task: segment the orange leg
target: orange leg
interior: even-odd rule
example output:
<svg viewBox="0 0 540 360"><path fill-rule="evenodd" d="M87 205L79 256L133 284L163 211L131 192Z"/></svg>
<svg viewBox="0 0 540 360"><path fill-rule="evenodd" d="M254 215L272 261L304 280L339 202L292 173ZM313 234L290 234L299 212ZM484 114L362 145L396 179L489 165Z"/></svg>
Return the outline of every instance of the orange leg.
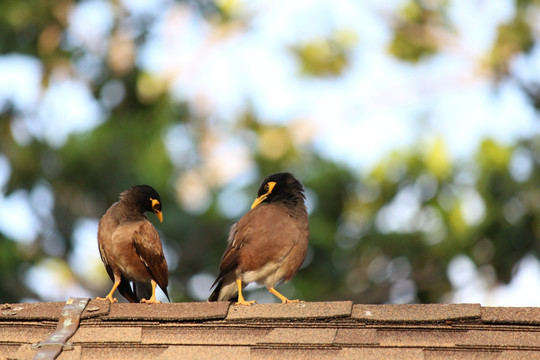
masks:
<svg viewBox="0 0 540 360"><path fill-rule="evenodd" d="M157 283L153 280L151 280L152 290L152 295L150 299L147 300L142 298L141 303L153 304L154 303L160 304L162 302L157 300L156 301L155 291Z"/></svg>
<svg viewBox="0 0 540 360"><path fill-rule="evenodd" d="M272 287L271 287L267 289L269 290L269 292L278 297L282 302L283 303L298 303L301 301L297 299L295 300L290 300L276 290Z"/></svg>
<svg viewBox="0 0 540 360"><path fill-rule="evenodd" d="M235 303L235 305L246 305L248 306L254 304L255 302L254 300L250 301L246 301L243 296L242 291L242 281L240 278L236 279L236 280L238 288L238 302Z"/></svg>
<svg viewBox="0 0 540 360"><path fill-rule="evenodd" d="M96 300L106 300L110 301L111 304L117 302L118 302L118 300L112 296L114 292L118 287L120 283L120 279L116 280L115 280L114 284L111 290L107 296L105 298L97 297Z"/></svg>

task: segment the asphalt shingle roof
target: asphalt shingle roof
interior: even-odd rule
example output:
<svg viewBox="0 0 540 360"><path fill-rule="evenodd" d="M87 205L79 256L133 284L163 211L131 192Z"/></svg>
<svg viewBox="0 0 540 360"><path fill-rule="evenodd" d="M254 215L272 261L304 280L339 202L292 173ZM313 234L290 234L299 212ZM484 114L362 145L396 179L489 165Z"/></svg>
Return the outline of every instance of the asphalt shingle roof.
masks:
<svg viewBox="0 0 540 360"><path fill-rule="evenodd" d="M73 344L73 350L64 350L57 359L220 359L309 359L398 359L425 360L454 359L481 360L540 359L540 308L482 307L476 304L376 305L353 304L349 301L288 304L257 304L250 307L232 305L228 302L206 303L136 304L110 304L105 301L91 300L82 314L79 328L69 342ZM0 304L0 359L32 359L37 352L31 345L46 339L56 328L64 303Z"/></svg>

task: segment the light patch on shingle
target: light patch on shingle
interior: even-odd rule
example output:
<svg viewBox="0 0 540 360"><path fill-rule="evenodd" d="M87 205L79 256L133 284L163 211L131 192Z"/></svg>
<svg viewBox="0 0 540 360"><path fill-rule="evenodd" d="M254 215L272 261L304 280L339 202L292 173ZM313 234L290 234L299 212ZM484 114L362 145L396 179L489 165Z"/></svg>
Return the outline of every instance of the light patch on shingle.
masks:
<svg viewBox="0 0 540 360"><path fill-rule="evenodd" d="M37 352L37 350L32 348L30 344L23 344L16 351L5 358L9 360L14 359L20 360L21 359L33 359ZM81 346L74 346L72 350L68 351L64 351L56 358L59 360L77 360L81 359ZM4 353L0 353L2 355Z"/></svg>
<svg viewBox="0 0 540 360"><path fill-rule="evenodd" d="M135 347L119 346L115 347L109 346L111 347L86 347L82 349L81 360L116 360L120 359L139 360L151 360L156 358L163 354L167 349L163 347ZM177 356L169 359L181 359L181 356Z"/></svg>
<svg viewBox="0 0 540 360"><path fill-rule="evenodd" d="M54 329L54 327L38 326L26 326L21 324L21 325L4 326L0 326L0 343L32 343L41 341L45 339Z"/></svg>
<svg viewBox="0 0 540 360"><path fill-rule="evenodd" d="M296 344L333 344L337 331L337 329L328 328L307 328L303 327L301 328L277 328L270 332L261 342L267 343Z"/></svg>
<svg viewBox="0 0 540 360"><path fill-rule="evenodd" d="M516 330L518 329L498 330L487 329L485 330L470 330L467 337L462 338L457 344L462 345L466 345L510 347L540 347L540 331L530 329ZM540 360L540 352L538 357Z"/></svg>
<svg viewBox="0 0 540 360"><path fill-rule="evenodd" d="M361 359L378 360L424 360L424 356L421 348L345 348L340 352L340 356L335 360L357 360Z"/></svg>
<svg viewBox="0 0 540 360"><path fill-rule="evenodd" d="M255 348L251 350L250 359L253 360L295 360L336 360L341 359L340 355L341 351L339 348L333 349L313 349L299 348L295 349L289 348Z"/></svg>
<svg viewBox="0 0 540 360"><path fill-rule="evenodd" d="M249 359L250 353L250 348L246 346L171 346L159 356L153 359L156 360L167 360L171 359L194 360L232 360Z"/></svg>
<svg viewBox="0 0 540 360"><path fill-rule="evenodd" d="M9 359L12 355L16 353L17 351L21 346L18 344L0 344L0 355L5 357Z"/></svg>
<svg viewBox="0 0 540 360"><path fill-rule="evenodd" d="M501 351L477 350L471 349L457 350L424 350L424 356L425 360L500 360ZM524 360L527 358L520 358L520 360Z"/></svg>
<svg viewBox="0 0 540 360"><path fill-rule="evenodd" d="M335 338L334 344L339 345L348 345L352 344L359 345L379 344L379 340L377 338L377 330L373 329L344 328L346 329L339 329Z"/></svg>
<svg viewBox="0 0 540 360"><path fill-rule="evenodd" d="M141 327L121 326L109 326L91 327L81 326L69 341L75 343L140 343L142 340L141 331Z"/></svg>
<svg viewBox="0 0 540 360"><path fill-rule="evenodd" d="M455 331L442 329L438 331L429 330L407 329L396 330L388 329L377 330L376 337L381 346L403 346L407 347L412 346L423 346L427 347L431 346L444 347L450 347L454 346L464 338L467 336L467 331Z"/></svg>
<svg viewBox="0 0 540 360"><path fill-rule="evenodd" d="M538 351L532 351L510 350L512 351L506 350L508 351L503 351L497 360L538 360L540 357L540 352Z"/></svg>
<svg viewBox="0 0 540 360"><path fill-rule="evenodd" d="M220 328L208 327L193 328L185 327L169 327L165 328L155 327L145 327L143 330L143 344L181 344L188 345L192 344L197 345L201 344L216 345L253 345L262 340L271 332L271 329L265 328L233 327L224 327Z"/></svg>

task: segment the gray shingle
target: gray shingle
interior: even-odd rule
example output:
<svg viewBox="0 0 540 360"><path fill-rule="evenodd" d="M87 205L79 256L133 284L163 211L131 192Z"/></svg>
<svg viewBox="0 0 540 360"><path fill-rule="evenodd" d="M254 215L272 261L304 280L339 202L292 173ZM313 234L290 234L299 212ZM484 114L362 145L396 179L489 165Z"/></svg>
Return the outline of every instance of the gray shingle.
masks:
<svg viewBox="0 0 540 360"><path fill-rule="evenodd" d="M200 344L219 345L235 345L239 344L252 345L263 340L273 329L261 328L237 327L165 327L161 328L157 327L143 329L143 344L182 344L186 345L193 344L202 345Z"/></svg>
<svg viewBox="0 0 540 360"><path fill-rule="evenodd" d="M229 302L205 302L193 303L175 303L153 304L140 304L116 303L112 305L109 313L108 320L166 320L190 321L197 320L224 319L227 315L229 306Z"/></svg>
<svg viewBox="0 0 540 360"><path fill-rule="evenodd" d="M474 349L463 349L461 350L428 350L424 351L424 356L425 360L495 360L499 360L502 353L501 351L482 350Z"/></svg>
<svg viewBox="0 0 540 360"><path fill-rule="evenodd" d="M379 345L379 340L377 336L377 329L353 328L346 328L344 329L339 329L335 338L334 344L339 345Z"/></svg>
<svg viewBox="0 0 540 360"><path fill-rule="evenodd" d="M438 322L473 319L479 319L481 316L481 306L478 304L423 304L389 305L368 305L358 304L353 307L352 318L365 321L410 322Z"/></svg>
<svg viewBox="0 0 540 360"><path fill-rule="evenodd" d="M231 360L250 359L250 348L247 346L215 346L211 345L203 346L177 346L175 345L170 347L154 360L168 360L172 359L193 360Z"/></svg>
<svg viewBox="0 0 540 360"><path fill-rule="evenodd" d="M324 360L332 360L339 359L341 351L339 348L334 349L324 348L280 348L275 347L271 348L257 348L251 349L250 355L251 360L277 360L275 359L284 360L313 360L317 359Z"/></svg>
<svg viewBox="0 0 540 360"><path fill-rule="evenodd" d="M337 329L329 328L312 328L312 329L304 327L298 328L290 328L275 328L261 341L266 343L297 344L333 344L336 335Z"/></svg>
<svg viewBox="0 0 540 360"><path fill-rule="evenodd" d="M75 344L80 343L140 343L142 340L142 331L141 327L123 326L81 326L75 334L69 341Z"/></svg>
<svg viewBox="0 0 540 360"><path fill-rule="evenodd" d="M434 331L434 329L411 329L403 328L394 330L388 329L382 329L377 331L377 335L376 337L381 345L386 346L404 346L427 347L431 346L444 347L450 347L454 346L458 343L466 342L468 331L457 331L445 329L443 328L438 331Z"/></svg>
<svg viewBox="0 0 540 360"><path fill-rule="evenodd" d="M81 315L81 319L86 319L90 318L101 317L109 314L110 309L111 305L109 301L97 300L91 300L87 305L85 309Z"/></svg>
<svg viewBox="0 0 540 360"><path fill-rule="evenodd" d="M76 350L63 352L58 359L177 359L292 359L380 359L435 360L442 359L503 360L540 359L540 321L539 308L482 308L477 304L433 305L353 305L349 302L282 304L259 304L249 307L231 305L227 302L209 303L145 304L111 304L94 300L89 303L82 317L79 329L71 340ZM4 314L0 318L0 358L10 357L30 359L35 353L30 344L42 341L55 329L63 303L4 304Z"/></svg>
<svg viewBox="0 0 540 360"><path fill-rule="evenodd" d="M526 307L482 307L482 320L486 322L492 323L525 324L540 324L540 308Z"/></svg>
<svg viewBox="0 0 540 360"><path fill-rule="evenodd" d="M63 307L65 303L63 302L49 302L45 303L29 303L7 304L0 305L0 321L3 320L58 320Z"/></svg>
<svg viewBox="0 0 540 360"><path fill-rule="evenodd" d="M26 325L23 323L18 323L8 326L0 326L0 343L31 343L40 341L45 339L54 329L54 327L34 325Z"/></svg>
<svg viewBox="0 0 540 360"><path fill-rule="evenodd" d="M346 348L341 351L338 360L357 360L361 359L378 360L424 360L424 356L421 348Z"/></svg>
<svg viewBox="0 0 540 360"><path fill-rule="evenodd" d="M231 305L227 316L227 320L244 320L253 319L257 320L264 319L325 319L350 317L352 310L352 302L348 301L343 301L339 302L330 302L312 303L306 302L283 304L255 304L251 306L239 306Z"/></svg>
<svg viewBox="0 0 540 360"><path fill-rule="evenodd" d="M112 345L114 346L90 347L83 347L81 354L81 359L86 360L126 359L133 360L145 360L159 358L168 349L165 347L135 347Z"/></svg>

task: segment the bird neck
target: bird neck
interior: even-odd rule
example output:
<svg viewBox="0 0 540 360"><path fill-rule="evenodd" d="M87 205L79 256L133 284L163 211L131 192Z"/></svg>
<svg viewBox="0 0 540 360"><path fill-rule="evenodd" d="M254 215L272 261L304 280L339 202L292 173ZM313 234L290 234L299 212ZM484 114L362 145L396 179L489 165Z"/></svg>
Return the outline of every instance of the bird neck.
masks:
<svg viewBox="0 0 540 360"><path fill-rule="evenodd" d="M146 216L144 214L145 210L141 205L136 202L130 201L125 201L128 199L123 199L117 203L117 212L120 218L125 219L129 221L137 221L142 219L146 219Z"/></svg>
<svg viewBox="0 0 540 360"><path fill-rule="evenodd" d="M278 203L282 204L286 208L288 213L293 217L298 218L307 217L307 209L305 205L304 200L301 196L294 196L290 197L287 197L279 200Z"/></svg>

